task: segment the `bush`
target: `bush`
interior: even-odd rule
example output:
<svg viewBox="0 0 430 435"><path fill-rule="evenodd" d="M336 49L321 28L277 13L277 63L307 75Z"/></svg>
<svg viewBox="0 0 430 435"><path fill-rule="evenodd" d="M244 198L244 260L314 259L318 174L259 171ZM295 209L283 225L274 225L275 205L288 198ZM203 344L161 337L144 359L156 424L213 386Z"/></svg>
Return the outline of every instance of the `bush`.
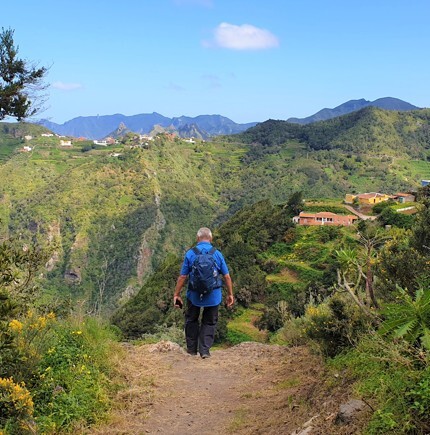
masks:
<svg viewBox="0 0 430 435"><path fill-rule="evenodd" d="M315 305L311 302L306 309L304 320L305 326L305 331L308 337L316 341L325 356L332 357L336 355L345 349L355 344L361 334L367 331L370 326L367 318L363 317L363 313L351 302L340 295L336 294L327 299L319 305Z"/></svg>
<svg viewBox="0 0 430 435"><path fill-rule="evenodd" d="M35 433L33 419L33 401L29 391L27 389L23 383L19 384L14 382L13 378L0 378L0 433L2 433L2 429L11 434L26 433Z"/></svg>
<svg viewBox="0 0 430 435"><path fill-rule="evenodd" d="M39 430L43 433L55 432L72 429L75 424L80 422L86 425L92 424L103 416L109 406L108 393L109 385L107 377L111 370L109 354L113 351L112 342L115 338L114 334L111 329L101 324L96 319L87 319L82 322L72 321L56 323L53 329L53 335L50 341L50 347L43 356L38 366L32 386L35 405L35 415Z"/></svg>
<svg viewBox="0 0 430 435"><path fill-rule="evenodd" d="M277 331L277 333L271 337L270 342L273 344L280 344L290 346L298 346L306 344L308 341L305 330L305 324L303 318L291 318L286 321L281 329Z"/></svg>

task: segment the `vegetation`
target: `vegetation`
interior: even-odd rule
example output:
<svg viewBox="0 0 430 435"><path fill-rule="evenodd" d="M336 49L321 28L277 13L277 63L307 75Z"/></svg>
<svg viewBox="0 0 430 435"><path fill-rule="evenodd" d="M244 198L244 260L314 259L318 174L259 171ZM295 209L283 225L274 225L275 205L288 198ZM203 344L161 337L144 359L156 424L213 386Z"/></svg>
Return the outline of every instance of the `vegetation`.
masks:
<svg viewBox="0 0 430 435"><path fill-rule="evenodd" d="M13 36L15 32L11 29L6 29L2 28L0 35L0 121L7 116L14 117L19 121L35 114L41 108L34 104L36 98L35 91L43 88L41 81L46 72L46 68L36 68L30 65L24 60L17 58L18 50L14 43Z"/></svg>
<svg viewBox="0 0 430 435"><path fill-rule="evenodd" d="M171 306L172 294L184 251L192 245L197 227L214 226L215 245L225 254L233 278L238 305L232 313L222 307L217 340L234 344L249 339L297 345L307 342L344 369L376 411L371 426L374 433L425 430L428 328L427 305L430 276L430 208L428 188L419 191L416 215L401 215L390 202L377 207L378 222L348 227L295 227L291 218L302 210L346 212L339 200L346 192L380 190L389 193L418 186L419 179L411 179L411 166L404 163L413 158L425 163L429 154L427 111L398 113L369 108L343 118L303 127L270 120L241 135L193 144L161 134L142 148L127 136L123 143L96 149L87 141L74 141L72 147L60 147L58 138L42 136L38 126L0 124L0 151L4 157L0 169L0 238L7 240L3 250L0 341L2 393L6 418L0 423L11 432L15 426L35 423L48 433L92 423L108 407L109 345L113 339L111 329L90 318L69 317L70 306L81 306L85 312L111 319L125 337L153 340L168 336L181 343L182 313ZM398 389L394 400L385 406L377 384L378 374L384 381L385 394ZM24 138L33 127L29 153L18 153ZM11 402L14 390L23 398L22 415ZM382 360L398 353L397 361L384 365ZM418 177L420 165L415 165L413 175ZM367 370L376 370L375 376L366 375ZM405 419L398 417L409 406ZM360 377L367 376L365 384L360 385ZM42 289L35 297L36 283Z"/></svg>
<svg viewBox="0 0 430 435"><path fill-rule="evenodd" d="M111 362L112 343L116 338L111 328L93 319L67 316L59 310L56 314L47 307L37 307L37 289L34 285L34 278L46 260L44 253L28 247L23 248L7 239L0 246L0 431L7 434L36 433L58 433L58 431L71 430L78 424L87 425L96 422L108 408L109 402L108 396L110 385L108 378L112 369Z"/></svg>

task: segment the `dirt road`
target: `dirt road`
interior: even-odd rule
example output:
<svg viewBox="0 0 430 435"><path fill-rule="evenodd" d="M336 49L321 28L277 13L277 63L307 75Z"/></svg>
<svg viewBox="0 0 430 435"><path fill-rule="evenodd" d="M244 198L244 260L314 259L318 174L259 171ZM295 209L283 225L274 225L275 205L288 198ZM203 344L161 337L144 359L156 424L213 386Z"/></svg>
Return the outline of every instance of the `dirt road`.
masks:
<svg viewBox="0 0 430 435"><path fill-rule="evenodd" d="M90 432L96 434L221 434L360 434L360 424L341 426L335 425L334 421L339 404L349 399L349 390L336 376L329 378L320 359L304 347L289 348L255 343L246 343L227 349L213 351L210 359L203 360L197 356L190 356L172 342L161 342L155 345L127 346L122 365L124 388L119 391L114 411L108 423Z"/></svg>

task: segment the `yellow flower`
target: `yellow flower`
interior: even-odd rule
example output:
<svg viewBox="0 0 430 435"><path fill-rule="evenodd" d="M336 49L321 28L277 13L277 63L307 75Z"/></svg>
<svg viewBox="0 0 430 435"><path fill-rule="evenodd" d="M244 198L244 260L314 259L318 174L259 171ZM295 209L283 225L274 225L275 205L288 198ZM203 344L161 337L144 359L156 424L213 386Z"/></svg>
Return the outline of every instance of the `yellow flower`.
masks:
<svg viewBox="0 0 430 435"><path fill-rule="evenodd" d="M78 331L72 331L72 334L75 335L81 335L82 333L82 331L80 330L76 330Z"/></svg>
<svg viewBox="0 0 430 435"><path fill-rule="evenodd" d="M14 319L9 323L9 327L14 331L19 333L22 332L23 327L23 323L18 320Z"/></svg>
<svg viewBox="0 0 430 435"><path fill-rule="evenodd" d="M46 317L51 320L56 318L55 313L51 312L49 313L48 313Z"/></svg>

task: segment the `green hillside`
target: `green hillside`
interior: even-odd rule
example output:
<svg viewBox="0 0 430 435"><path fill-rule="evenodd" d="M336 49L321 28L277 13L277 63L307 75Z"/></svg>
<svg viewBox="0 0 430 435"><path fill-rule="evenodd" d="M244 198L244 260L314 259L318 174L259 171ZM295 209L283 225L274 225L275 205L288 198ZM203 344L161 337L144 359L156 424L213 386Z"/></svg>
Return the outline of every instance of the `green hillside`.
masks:
<svg viewBox="0 0 430 435"><path fill-rule="evenodd" d="M219 137L212 142L191 143L162 133L146 144L132 138L108 147L96 146L90 141L73 141L73 147L61 147L59 137L42 137L43 128L24 124L0 124L0 154L5 156L0 167L0 233L29 243L36 242L50 250L51 256L42 284L48 298L59 294L85 300L91 312L110 312L134 295L169 254L179 255L192 243L197 227L218 225L244 207L268 199L274 204L284 204L293 192L302 191L306 199L341 198L348 192L381 191L388 193L418 188L421 178L429 178L430 111L402 112L387 112L373 107L329 121L304 126L278 121L267 121L240 135ZM20 153L24 138L29 133L34 137L25 143L32 148L30 152Z"/></svg>

